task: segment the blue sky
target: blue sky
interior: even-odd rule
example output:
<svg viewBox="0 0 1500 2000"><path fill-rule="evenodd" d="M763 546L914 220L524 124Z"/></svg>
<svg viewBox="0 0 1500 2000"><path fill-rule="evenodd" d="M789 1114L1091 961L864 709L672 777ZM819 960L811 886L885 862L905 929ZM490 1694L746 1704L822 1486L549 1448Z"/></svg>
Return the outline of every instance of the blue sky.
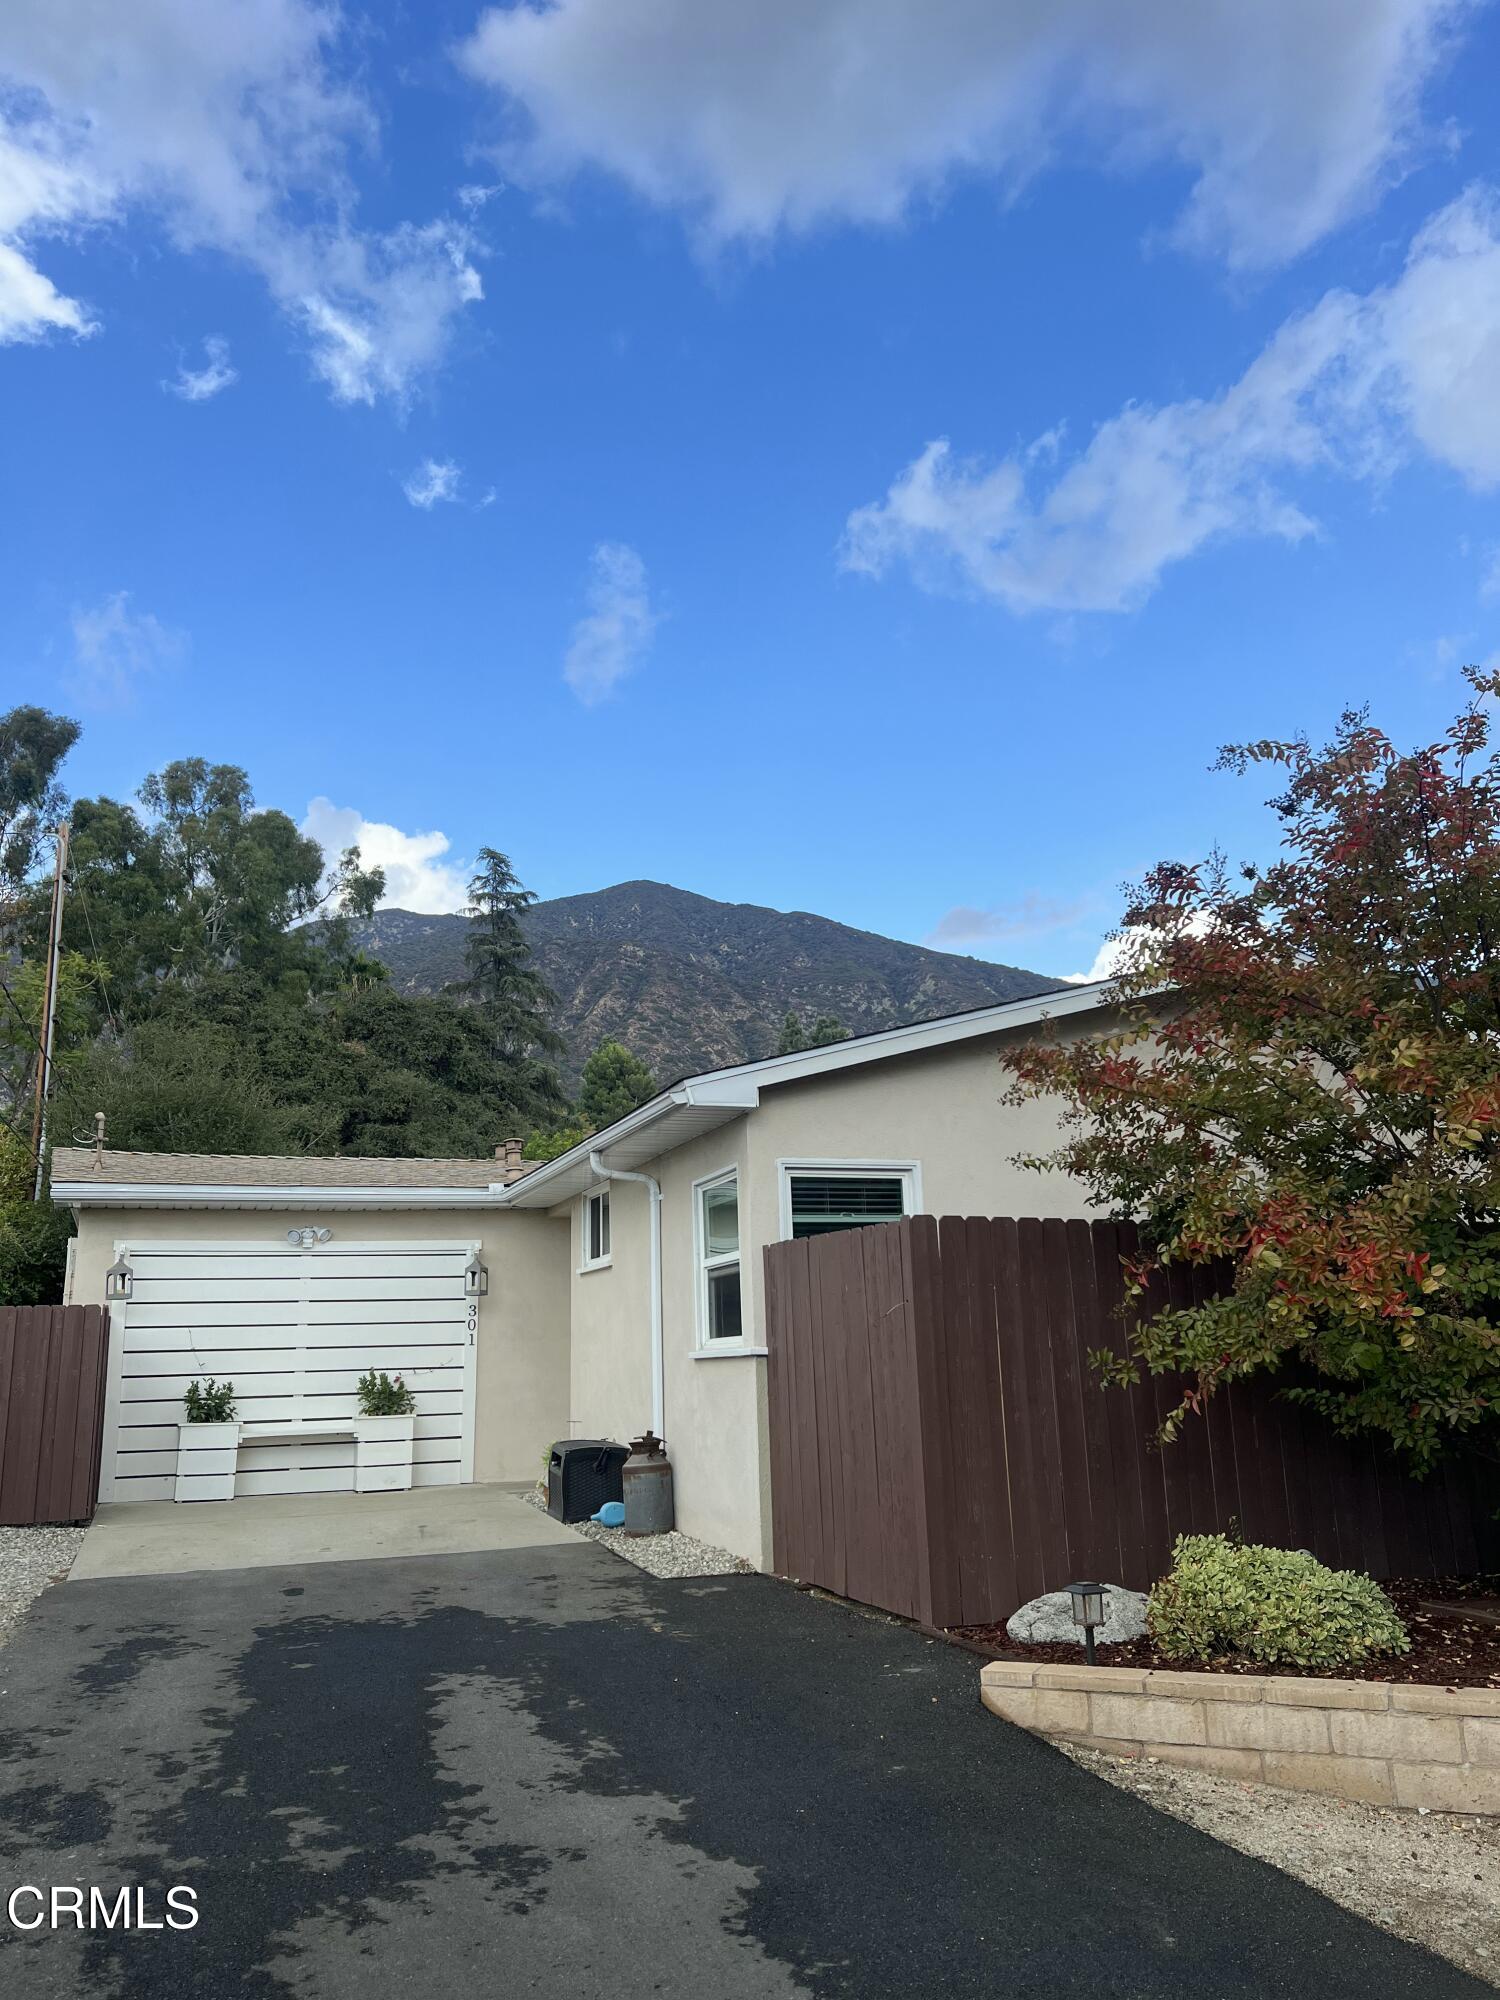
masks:
<svg viewBox="0 0 1500 2000"><path fill-rule="evenodd" d="M753 11L683 0L559 0L552 6L313 7L309 0L13 0L0 23L0 645L6 698L63 707L85 723L71 787L125 793L168 758L194 753L245 764L259 793L335 844L358 833L407 906L451 908L474 849L495 844L549 897L643 875L1068 975L1088 970L1119 909L1118 884L1162 857L1267 851L1263 788L1208 772L1221 741L1325 729L1362 701L1402 738L1435 734L1461 698L1460 666L1500 651L1500 10L1436 0L1266 0L1261 9L1071 0L994 10L965 0L766 0Z"/></svg>

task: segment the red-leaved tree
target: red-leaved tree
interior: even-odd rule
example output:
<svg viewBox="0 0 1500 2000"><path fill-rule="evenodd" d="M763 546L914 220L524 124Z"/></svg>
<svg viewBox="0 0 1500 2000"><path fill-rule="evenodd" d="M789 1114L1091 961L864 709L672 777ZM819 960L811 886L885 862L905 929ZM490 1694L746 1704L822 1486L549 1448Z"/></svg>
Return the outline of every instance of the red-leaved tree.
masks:
<svg viewBox="0 0 1500 2000"><path fill-rule="evenodd" d="M1358 711L1345 714L1330 745L1268 741L1224 750L1219 767L1282 766L1282 858L1232 877L1222 862L1158 866L1130 896L1122 931L1118 1032L1080 1041L1045 1040L1007 1054L1012 1096L1060 1095L1065 1140L1044 1162L1078 1175L1107 1209L1140 1221L1148 1253L1127 1275L1138 1296L1152 1263L1229 1263L1231 1288L1202 1305L1164 1309L1138 1327L1129 1366L1191 1378L1168 1435L1222 1383L1299 1361L1297 1395L1319 1407L1343 1433L1376 1433L1423 1470L1459 1438L1492 1450L1500 1436L1500 760L1489 746L1491 705L1500 695L1500 675L1469 670L1474 699L1439 743L1404 755Z"/></svg>

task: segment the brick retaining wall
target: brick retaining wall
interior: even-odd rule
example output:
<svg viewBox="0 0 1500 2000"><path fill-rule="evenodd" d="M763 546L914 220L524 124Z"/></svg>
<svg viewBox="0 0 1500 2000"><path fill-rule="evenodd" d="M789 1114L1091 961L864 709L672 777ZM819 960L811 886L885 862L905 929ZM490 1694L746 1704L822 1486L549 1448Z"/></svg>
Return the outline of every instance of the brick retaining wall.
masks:
<svg viewBox="0 0 1500 2000"><path fill-rule="evenodd" d="M981 1699L993 1713L1034 1731L1124 1756L1148 1755L1230 1777L1331 1794L1375 1804L1500 1815L1500 1690L1456 1689L1368 1681L1237 1675L992 1661L981 1670Z"/></svg>

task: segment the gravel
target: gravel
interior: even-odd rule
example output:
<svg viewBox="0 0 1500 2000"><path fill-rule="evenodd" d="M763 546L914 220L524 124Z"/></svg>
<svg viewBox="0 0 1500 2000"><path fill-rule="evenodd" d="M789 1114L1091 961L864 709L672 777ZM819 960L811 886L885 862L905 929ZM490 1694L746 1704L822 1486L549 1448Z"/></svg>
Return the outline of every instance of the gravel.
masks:
<svg viewBox="0 0 1500 2000"><path fill-rule="evenodd" d="M1056 1746L1093 1773L1233 1847L1273 1864L1365 1918L1406 1940L1422 1945L1489 1983L1500 1984L1500 1821L1448 1814L1394 1810L1230 1780L1146 1758L1126 1759L1058 1742Z"/></svg>
<svg viewBox="0 0 1500 2000"><path fill-rule="evenodd" d="M65 1577L77 1554L85 1531L81 1528L61 1526L0 1526L0 1646L19 1624L32 1600L48 1585Z"/></svg>
<svg viewBox="0 0 1500 2000"><path fill-rule="evenodd" d="M752 1572L754 1566L726 1551L675 1530L656 1536L633 1536L586 1521L567 1524L580 1534L599 1543L646 1572L660 1578L693 1578ZM533 1489L524 1497L541 1511L546 1511L546 1498L539 1489Z"/></svg>

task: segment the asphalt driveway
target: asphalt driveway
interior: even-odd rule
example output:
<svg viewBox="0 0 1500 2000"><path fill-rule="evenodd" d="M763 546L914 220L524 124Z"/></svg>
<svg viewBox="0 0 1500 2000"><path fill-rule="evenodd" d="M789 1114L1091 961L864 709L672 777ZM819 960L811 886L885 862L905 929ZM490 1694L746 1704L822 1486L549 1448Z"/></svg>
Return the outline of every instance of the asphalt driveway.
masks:
<svg viewBox="0 0 1500 2000"><path fill-rule="evenodd" d="M47 1593L0 1659L0 1883L144 1888L150 1916L171 1884L193 1888L201 1921L191 1931L16 1932L0 1904L0 1990L11 2000L66 1996L470 1996L890 1996L1305 1996L1352 2000L1489 1995L1492 1990L1087 1773L979 1709L975 1660L901 1628L756 1577L658 1584L583 1541L567 1547L70 1583Z"/></svg>

